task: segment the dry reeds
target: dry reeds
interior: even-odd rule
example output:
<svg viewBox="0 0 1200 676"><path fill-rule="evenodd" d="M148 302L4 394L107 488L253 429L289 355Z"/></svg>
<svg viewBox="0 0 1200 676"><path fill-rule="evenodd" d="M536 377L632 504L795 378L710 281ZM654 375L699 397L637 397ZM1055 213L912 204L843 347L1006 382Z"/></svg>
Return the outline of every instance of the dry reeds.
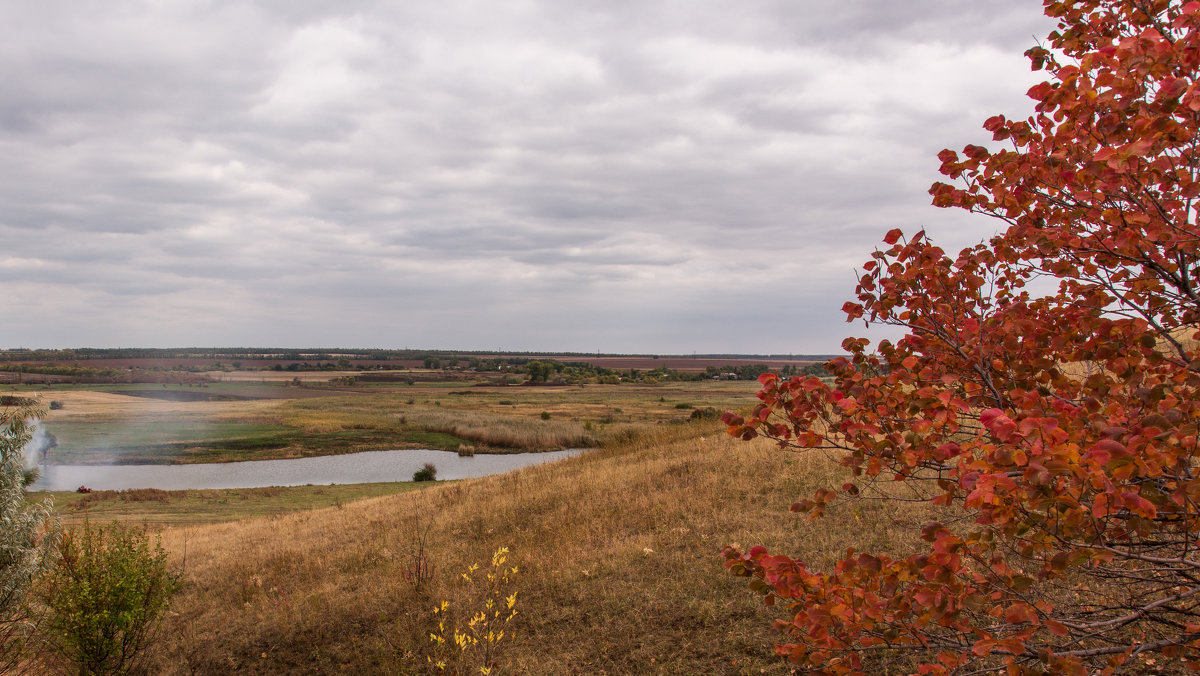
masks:
<svg viewBox="0 0 1200 676"><path fill-rule="evenodd" d="M568 448L589 448L599 446L601 442L600 435L585 429L581 423L570 421L545 421L516 416L476 412L454 411L430 411L411 411L405 414L405 424L424 431L446 433L463 440L488 447L527 450L548 450Z"/></svg>

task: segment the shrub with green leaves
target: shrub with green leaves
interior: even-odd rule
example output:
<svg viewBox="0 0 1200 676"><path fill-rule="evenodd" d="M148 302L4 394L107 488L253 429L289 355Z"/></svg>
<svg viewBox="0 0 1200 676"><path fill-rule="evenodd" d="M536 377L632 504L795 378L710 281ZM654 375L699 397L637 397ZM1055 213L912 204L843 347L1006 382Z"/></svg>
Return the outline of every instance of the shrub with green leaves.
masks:
<svg viewBox="0 0 1200 676"><path fill-rule="evenodd" d="M17 665L34 625L27 611L26 596L32 582L43 570L54 543L55 524L50 502L30 506L26 501L25 488L27 480L23 449L33 435L30 423L39 412L30 401L16 401L0 406L0 672L6 673Z"/></svg>
<svg viewBox="0 0 1200 676"><path fill-rule="evenodd" d="M436 480L437 468L431 463L425 463L422 467L413 474L413 482L432 481Z"/></svg>
<svg viewBox="0 0 1200 676"><path fill-rule="evenodd" d="M49 610L50 642L59 654L76 664L80 674L126 674L136 669L145 649L154 639L158 619L167 609L172 595L178 587L178 576L168 568L165 551L142 530L115 522L97 527L86 521L82 527L64 534L55 563L43 580L42 598Z"/></svg>

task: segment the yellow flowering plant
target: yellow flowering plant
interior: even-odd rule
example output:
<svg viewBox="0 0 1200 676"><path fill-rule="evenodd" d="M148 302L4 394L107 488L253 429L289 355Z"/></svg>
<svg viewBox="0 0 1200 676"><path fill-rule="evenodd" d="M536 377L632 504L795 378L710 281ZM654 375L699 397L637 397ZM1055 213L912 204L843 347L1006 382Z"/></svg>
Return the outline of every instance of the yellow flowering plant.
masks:
<svg viewBox="0 0 1200 676"><path fill-rule="evenodd" d="M502 648L512 643L515 637L509 624L518 613L516 606L518 591L509 591L518 571L518 565L507 566L509 548L500 546L492 556L490 568L480 575L481 564L472 564L459 576L470 588L460 608L453 608L449 601L444 600L432 610L438 622L436 630L430 633L431 651L427 656L427 663L438 673L458 674L477 673L485 675L497 673Z"/></svg>

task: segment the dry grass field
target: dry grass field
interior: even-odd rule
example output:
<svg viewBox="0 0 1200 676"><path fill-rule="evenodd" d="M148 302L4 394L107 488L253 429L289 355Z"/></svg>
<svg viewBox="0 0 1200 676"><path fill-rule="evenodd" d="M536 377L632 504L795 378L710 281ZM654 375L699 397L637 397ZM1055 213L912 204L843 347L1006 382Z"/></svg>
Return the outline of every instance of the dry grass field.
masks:
<svg viewBox="0 0 1200 676"><path fill-rule="evenodd" d="M825 457L781 452L769 444L733 442L710 423L646 427L641 435L573 459L495 477L436 485L422 490L353 502L330 508L213 525L168 526L161 535L185 581L151 656L154 674L427 673L435 606L447 600L451 615L478 594L460 575L472 562L485 564L498 547L508 547L519 570L512 583L518 612L497 652L502 674L785 674L791 669L771 652L776 636L768 625L779 611L765 607L741 580L724 573L719 552L726 543L764 544L822 565L851 545L898 551L907 545L898 533L912 532L925 516L921 508L897 512L869 503L811 524L787 511L795 497L840 477L841 469ZM421 537L432 574L423 586L411 579Z"/></svg>
<svg viewBox="0 0 1200 676"><path fill-rule="evenodd" d="M901 553L926 514L920 506L896 511L868 501L812 524L788 511L789 504L823 485L842 483L842 469L824 455L780 451L768 442L743 443L728 438L716 420L690 420L699 408L746 410L754 403L755 383L711 382L650 386L466 387L461 383L411 385L284 400L174 402L94 392L53 390L64 406L48 420L72 423L80 430L135 421L152 427L173 419L184 432L218 445L257 427L265 438L281 429L310 451L341 452L323 440L370 434L385 442L419 431L447 443L469 443L485 450L577 443L582 434L597 448L576 458L490 478L425 485L348 486L56 496L65 524L114 518L148 525L160 534L184 583L149 657L154 674L429 674L430 633L438 630L434 609L446 600L451 623L481 593L460 576L472 563L486 564L498 547L509 547L517 612L496 652L501 674L787 674L791 668L771 653L777 636L769 626L781 611L765 607L742 580L725 573L719 551L728 543L763 544L822 566L851 546ZM276 450L246 448L230 456L268 457Z"/></svg>

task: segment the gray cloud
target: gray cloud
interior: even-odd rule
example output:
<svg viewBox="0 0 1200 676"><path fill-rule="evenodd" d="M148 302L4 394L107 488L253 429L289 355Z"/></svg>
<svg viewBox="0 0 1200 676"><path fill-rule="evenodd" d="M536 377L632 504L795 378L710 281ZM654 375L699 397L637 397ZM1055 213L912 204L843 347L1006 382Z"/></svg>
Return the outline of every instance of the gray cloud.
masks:
<svg viewBox="0 0 1200 676"><path fill-rule="evenodd" d="M927 206L940 148L987 140L979 125L991 113L1026 114L1024 91L1035 80L1020 54L1051 27L1037 2L758 0L743 2L402 3L232 2L142 4L122 1L13 3L0 7L0 149L7 161L0 168L0 265L8 346L203 345L340 345L676 352L705 351L829 352L850 332L838 310L853 291L853 271L889 227L928 227L952 248L985 237L995 225Z"/></svg>

